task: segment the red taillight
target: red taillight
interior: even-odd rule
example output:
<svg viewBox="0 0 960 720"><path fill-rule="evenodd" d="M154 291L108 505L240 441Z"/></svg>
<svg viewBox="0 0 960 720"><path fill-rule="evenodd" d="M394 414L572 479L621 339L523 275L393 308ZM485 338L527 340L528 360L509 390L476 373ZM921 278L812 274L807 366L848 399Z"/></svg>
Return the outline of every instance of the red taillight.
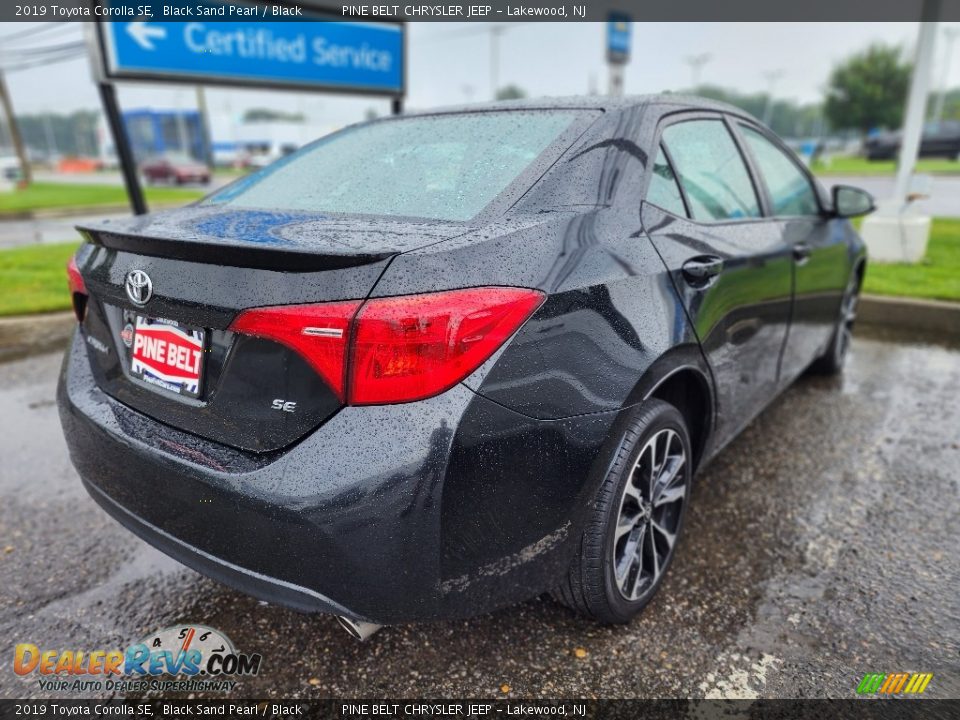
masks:
<svg viewBox="0 0 960 720"><path fill-rule="evenodd" d="M84 318L86 309L88 293L84 281L77 264L75 256L72 256L67 264L68 287L71 294L72 305L78 322L82 322Z"/></svg>
<svg viewBox="0 0 960 720"><path fill-rule="evenodd" d="M406 296L373 300L364 305L357 318L351 356L349 400L351 404L380 404L404 402L426 398L447 390L479 367L532 313L542 301L542 294L532 290L513 288L476 288L413 296Z"/></svg>
<svg viewBox="0 0 960 720"><path fill-rule="evenodd" d="M350 302L263 308L244 311L230 327L231 331L268 338L282 343L302 354L344 401L355 405L400 403L422 399L441 393L465 378L493 354L541 304L544 294L534 290L514 288L487 287Z"/></svg>
<svg viewBox="0 0 960 720"><path fill-rule="evenodd" d="M362 303L361 300L311 305L281 306L253 309L242 312L229 327L232 331L279 342L300 353L324 379L342 401L344 397L346 351L351 320Z"/></svg>

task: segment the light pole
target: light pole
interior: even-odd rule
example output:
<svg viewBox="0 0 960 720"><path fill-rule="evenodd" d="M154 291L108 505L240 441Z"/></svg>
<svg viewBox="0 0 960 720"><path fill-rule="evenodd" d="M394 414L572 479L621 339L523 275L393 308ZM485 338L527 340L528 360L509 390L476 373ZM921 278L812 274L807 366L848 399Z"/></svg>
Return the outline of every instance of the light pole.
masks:
<svg viewBox="0 0 960 720"><path fill-rule="evenodd" d="M866 243L873 262L918 262L925 255L930 229L930 216L917 211L912 202L915 198L910 195L911 179L916 165L929 94L931 74L941 6L940 0L923 0L913 66L906 103L893 195L877 203L877 211L864 219L861 228L861 235Z"/></svg>
<svg viewBox="0 0 960 720"><path fill-rule="evenodd" d="M767 90L767 94L763 117L763 123L769 127L772 118L773 106L773 94L776 83L779 79L783 77L784 72L781 68L763 73L763 77L767 80L768 85Z"/></svg>
<svg viewBox="0 0 960 720"><path fill-rule="evenodd" d="M505 24L492 24L489 29L490 35L490 69L491 99L496 100L499 83L500 49L500 39L507 28Z"/></svg>
<svg viewBox="0 0 960 720"><path fill-rule="evenodd" d="M960 33L960 27L946 27L942 30L945 41L944 46L943 65L941 71L940 84L940 91L938 95L933 116L934 121L938 123L942 121L943 117L949 74L952 58L952 48L953 42Z"/></svg>
<svg viewBox="0 0 960 720"><path fill-rule="evenodd" d="M684 62L691 67L691 71L692 85L691 89L694 90L699 86L702 67L712 59L711 53L702 53L700 54L686 57Z"/></svg>

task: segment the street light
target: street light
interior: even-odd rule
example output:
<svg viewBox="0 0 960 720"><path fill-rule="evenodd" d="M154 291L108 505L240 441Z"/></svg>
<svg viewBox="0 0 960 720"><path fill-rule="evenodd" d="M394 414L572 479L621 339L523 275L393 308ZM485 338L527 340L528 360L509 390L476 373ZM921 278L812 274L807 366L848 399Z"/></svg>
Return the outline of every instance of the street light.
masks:
<svg viewBox="0 0 960 720"><path fill-rule="evenodd" d="M767 94L763 116L763 123L769 127L772 118L774 89L777 81L784 76L784 72L781 68L763 73L763 77L768 81Z"/></svg>
<svg viewBox="0 0 960 720"><path fill-rule="evenodd" d="M691 67L692 85L691 89L695 89L699 86L702 67L712 59L711 53L702 53L700 54L686 57L683 61Z"/></svg>

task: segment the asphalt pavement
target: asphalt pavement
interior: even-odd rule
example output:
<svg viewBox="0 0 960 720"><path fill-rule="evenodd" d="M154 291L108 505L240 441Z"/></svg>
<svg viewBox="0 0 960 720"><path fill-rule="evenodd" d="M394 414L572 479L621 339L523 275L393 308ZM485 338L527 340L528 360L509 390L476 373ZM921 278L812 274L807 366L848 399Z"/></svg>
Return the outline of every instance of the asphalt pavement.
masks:
<svg viewBox="0 0 960 720"><path fill-rule="evenodd" d="M11 670L14 643L29 642L45 648L118 649L158 628L191 621L220 629L243 651L263 654L261 674L239 682L236 697L803 697L851 697L864 673L933 672L925 697L960 697L960 474L960 350L920 341L901 342L859 335L844 380L804 377L758 418L699 477L677 559L659 594L638 620L624 627L600 627L544 597L469 621L385 628L363 644L353 640L329 616L309 616L258 602L180 566L123 530L87 497L68 460L53 401L58 354L0 365L0 638L0 697L43 696L35 678L21 680Z"/></svg>

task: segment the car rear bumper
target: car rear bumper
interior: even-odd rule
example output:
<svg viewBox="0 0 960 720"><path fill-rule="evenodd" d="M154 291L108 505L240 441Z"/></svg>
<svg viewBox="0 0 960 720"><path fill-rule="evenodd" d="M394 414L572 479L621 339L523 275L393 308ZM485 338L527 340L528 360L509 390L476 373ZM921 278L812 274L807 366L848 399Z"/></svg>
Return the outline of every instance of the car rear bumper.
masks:
<svg viewBox="0 0 960 720"><path fill-rule="evenodd" d="M65 358L58 391L60 414L72 460L92 497L129 530L186 565L255 597L305 611L327 612L383 624L473 615L528 598L550 589L571 562L595 487L615 449L608 439L617 414L608 413L551 421L534 420L504 408L461 385L435 398L409 405L344 408L293 448L259 455L235 450L168 427L114 400L96 386L81 336L78 332Z"/></svg>

